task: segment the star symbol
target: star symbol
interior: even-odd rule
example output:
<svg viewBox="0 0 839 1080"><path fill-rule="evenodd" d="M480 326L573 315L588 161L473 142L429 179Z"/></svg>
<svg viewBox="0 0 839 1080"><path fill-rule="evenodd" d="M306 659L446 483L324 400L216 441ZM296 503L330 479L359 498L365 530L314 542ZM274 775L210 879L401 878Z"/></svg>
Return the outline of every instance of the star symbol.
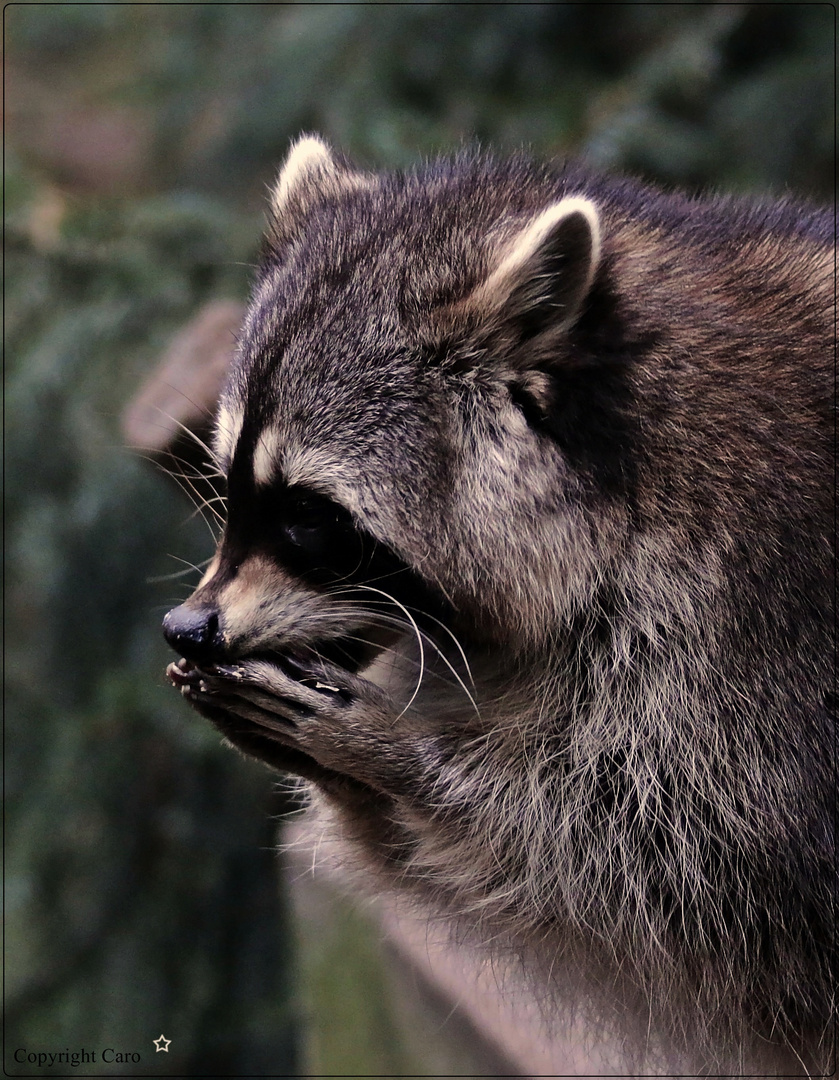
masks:
<svg viewBox="0 0 839 1080"><path fill-rule="evenodd" d="M170 1044L172 1040L166 1039L162 1033L161 1036L153 1041L156 1048L156 1052L160 1052L162 1051L167 1052Z"/></svg>

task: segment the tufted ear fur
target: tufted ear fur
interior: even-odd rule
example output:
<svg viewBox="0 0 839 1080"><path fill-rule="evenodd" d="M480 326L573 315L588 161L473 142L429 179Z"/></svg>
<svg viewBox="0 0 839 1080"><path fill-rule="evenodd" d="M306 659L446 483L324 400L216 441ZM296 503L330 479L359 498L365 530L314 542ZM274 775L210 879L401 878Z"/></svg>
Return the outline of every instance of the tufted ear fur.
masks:
<svg viewBox="0 0 839 1080"><path fill-rule="evenodd" d="M317 135L303 135L293 144L271 191L270 202L271 221L270 238L279 243L289 240L294 234L298 222L314 205L344 193L372 186L373 178L355 170L345 162L335 157L328 145Z"/></svg>
<svg viewBox="0 0 839 1080"><path fill-rule="evenodd" d="M466 305L478 315L512 331L518 342L529 340L547 331L563 330L575 321L592 284L598 265L600 253L599 215L595 206L588 198L568 197L548 207L517 233L502 250L499 264L469 297Z"/></svg>

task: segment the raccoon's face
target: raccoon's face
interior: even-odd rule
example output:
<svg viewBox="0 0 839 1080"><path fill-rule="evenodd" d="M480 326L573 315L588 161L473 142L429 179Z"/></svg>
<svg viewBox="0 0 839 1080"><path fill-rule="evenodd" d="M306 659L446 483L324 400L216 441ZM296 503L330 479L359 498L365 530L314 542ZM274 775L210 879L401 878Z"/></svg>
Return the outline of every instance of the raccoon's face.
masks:
<svg viewBox="0 0 839 1080"><path fill-rule="evenodd" d="M303 139L292 152L275 189L269 246L219 413L215 455L227 479L227 523L216 555L191 599L167 615L164 631L173 647L195 663L316 651L355 671L385 645L418 632L506 649L547 636L570 607L584 603L600 556L585 497L586 485L547 423L554 391L543 359L554 355L587 298L599 260L599 216L590 201L573 196L510 218L481 193L444 202L431 179L381 180L346 169L316 139Z"/></svg>

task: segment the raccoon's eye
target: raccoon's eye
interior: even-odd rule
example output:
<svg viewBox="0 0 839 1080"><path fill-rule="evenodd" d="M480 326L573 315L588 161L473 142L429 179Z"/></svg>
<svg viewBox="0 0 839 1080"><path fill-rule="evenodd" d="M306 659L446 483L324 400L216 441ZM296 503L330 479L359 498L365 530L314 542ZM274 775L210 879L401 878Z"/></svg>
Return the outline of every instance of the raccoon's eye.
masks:
<svg viewBox="0 0 839 1080"><path fill-rule="evenodd" d="M274 496L269 521L270 534L269 542L284 565L315 584L326 585L349 576L366 564L366 547L364 539L349 512L339 505L311 490L302 488L290 488Z"/></svg>
<svg viewBox="0 0 839 1080"><path fill-rule="evenodd" d="M353 522L348 512L330 500L313 492L302 489L290 489L283 500L282 513L282 528L287 540L297 547L310 550L325 547L335 539L337 535L353 529Z"/></svg>

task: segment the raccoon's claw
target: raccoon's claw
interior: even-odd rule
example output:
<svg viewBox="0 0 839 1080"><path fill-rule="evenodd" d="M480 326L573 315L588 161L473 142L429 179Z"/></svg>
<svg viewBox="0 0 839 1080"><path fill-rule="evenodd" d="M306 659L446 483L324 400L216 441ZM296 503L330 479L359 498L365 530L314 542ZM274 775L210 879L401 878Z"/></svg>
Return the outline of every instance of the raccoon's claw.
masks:
<svg viewBox="0 0 839 1080"><path fill-rule="evenodd" d="M209 678L214 679L223 679L238 680L244 678L244 670L236 665L212 665L206 668L200 668L187 658L182 658L176 662L170 663L166 670L166 674L175 685L182 689L186 686L192 687Z"/></svg>
<svg viewBox="0 0 839 1080"><path fill-rule="evenodd" d="M171 662L166 669L166 674L174 685L183 692L185 692L197 683L200 673L197 667L185 658L182 658L176 662Z"/></svg>

